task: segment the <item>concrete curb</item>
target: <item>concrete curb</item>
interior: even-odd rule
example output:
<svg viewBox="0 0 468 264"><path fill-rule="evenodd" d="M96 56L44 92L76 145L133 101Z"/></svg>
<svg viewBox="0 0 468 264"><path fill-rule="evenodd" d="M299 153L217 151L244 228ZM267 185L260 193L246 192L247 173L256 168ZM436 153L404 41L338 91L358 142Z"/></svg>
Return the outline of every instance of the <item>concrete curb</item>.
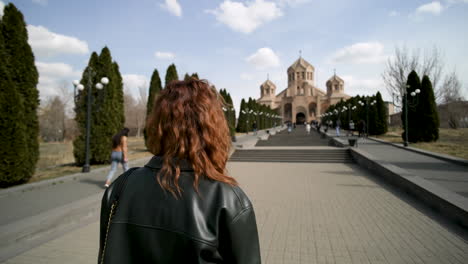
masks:
<svg viewBox="0 0 468 264"><path fill-rule="evenodd" d="M92 173L96 173L104 171L109 169L110 165L105 167L94 169L89 173L77 173L46 180L30 183L23 184L18 186L11 187L6 189L0 190L0 197L6 196L15 193L24 192L35 189L42 188L52 185L79 179L80 178L88 176ZM129 162L129 169L134 164L146 159L150 158L152 156L148 156L148 157L135 160Z"/></svg>
<svg viewBox="0 0 468 264"><path fill-rule="evenodd" d="M354 148L349 148L352 157L356 163L362 167L366 168L373 172L392 185L404 191L437 211L442 215L467 229L468 226L468 199L420 177L412 174L405 170L389 163L373 160L372 156L368 153L360 149Z"/></svg>
<svg viewBox="0 0 468 264"><path fill-rule="evenodd" d="M455 163L455 164L463 166L468 167L468 160L451 156L449 155L441 154L428 151L415 148L411 147L405 147L401 145L395 143L389 142L379 139L372 137L368 137L368 139L381 143L390 145L403 149L427 156L432 157L445 161Z"/></svg>

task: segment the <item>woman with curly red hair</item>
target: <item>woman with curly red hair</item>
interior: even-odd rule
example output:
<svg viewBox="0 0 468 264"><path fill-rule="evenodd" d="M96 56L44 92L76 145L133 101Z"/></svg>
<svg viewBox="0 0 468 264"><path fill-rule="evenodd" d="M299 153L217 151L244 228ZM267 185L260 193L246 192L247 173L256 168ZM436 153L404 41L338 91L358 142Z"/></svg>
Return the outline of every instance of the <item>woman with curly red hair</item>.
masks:
<svg viewBox="0 0 468 264"><path fill-rule="evenodd" d="M133 168L119 177L106 191L103 198L101 212L101 229L99 259L101 263L261 263L259 242L255 216L252 204L233 177L227 176L226 165L231 145L229 130L222 109L224 103L218 93L208 82L191 78L185 81L176 81L171 83L160 93L148 118L146 129L148 137L148 149L155 155L143 168Z"/></svg>

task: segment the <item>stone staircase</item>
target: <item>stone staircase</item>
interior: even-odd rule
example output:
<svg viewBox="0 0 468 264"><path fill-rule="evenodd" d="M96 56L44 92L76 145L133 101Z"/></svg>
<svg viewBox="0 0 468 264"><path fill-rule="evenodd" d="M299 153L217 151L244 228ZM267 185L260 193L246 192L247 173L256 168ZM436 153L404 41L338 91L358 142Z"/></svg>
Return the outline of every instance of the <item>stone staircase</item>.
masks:
<svg viewBox="0 0 468 264"><path fill-rule="evenodd" d="M342 148L337 148L335 149L253 149L241 150L239 149L235 151L229 160L231 162L269 162L314 163L354 163L352 158L348 149Z"/></svg>

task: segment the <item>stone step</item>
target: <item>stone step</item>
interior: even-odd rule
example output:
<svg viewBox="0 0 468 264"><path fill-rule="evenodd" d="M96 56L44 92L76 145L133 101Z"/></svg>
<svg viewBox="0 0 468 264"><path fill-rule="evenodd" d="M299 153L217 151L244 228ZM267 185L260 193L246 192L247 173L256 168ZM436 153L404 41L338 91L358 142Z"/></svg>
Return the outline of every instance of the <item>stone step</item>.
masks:
<svg viewBox="0 0 468 264"><path fill-rule="evenodd" d="M316 149L318 150L236 150L229 160L232 162L299 162L322 163L354 163L348 149L324 150Z"/></svg>

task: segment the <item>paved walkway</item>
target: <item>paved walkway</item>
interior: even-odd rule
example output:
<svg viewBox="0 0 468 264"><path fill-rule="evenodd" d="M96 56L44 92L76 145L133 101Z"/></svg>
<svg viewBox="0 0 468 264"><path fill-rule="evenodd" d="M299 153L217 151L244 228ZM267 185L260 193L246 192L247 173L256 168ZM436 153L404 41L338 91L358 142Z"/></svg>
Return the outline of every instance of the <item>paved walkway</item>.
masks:
<svg viewBox="0 0 468 264"><path fill-rule="evenodd" d="M353 164L261 163L250 163L234 162L228 164L229 173L236 177L253 202L257 216L263 263L273 264L280 263L290 264L303 263L354 263L358 264L373 263L465 263L468 258L468 244L465 231L457 229L436 216L404 194L394 191L383 183L375 181L366 171ZM96 222L26 252L6 262L10 264L37 263L53 264L58 263L96 263L98 239L98 223Z"/></svg>
<svg viewBox="0 0 468 264"><path fill-rule="evenodd" d="M228 162L229 173L236 178L253 202L257 215L263 263L273 264L278 263L415 263L465 263L468 258L468 232L446 221L418 202L378 180L356 164L332 163ZM5 262L10 264L33 263L96 263L98 244L98 222L93 223L70 232L27 251ZM250 135L238 138L238 143L250 143L255 137ZM101 181L105 175L104 171L95 177ZM273 149L276 147L262 147L261 149Z"/></svg>

